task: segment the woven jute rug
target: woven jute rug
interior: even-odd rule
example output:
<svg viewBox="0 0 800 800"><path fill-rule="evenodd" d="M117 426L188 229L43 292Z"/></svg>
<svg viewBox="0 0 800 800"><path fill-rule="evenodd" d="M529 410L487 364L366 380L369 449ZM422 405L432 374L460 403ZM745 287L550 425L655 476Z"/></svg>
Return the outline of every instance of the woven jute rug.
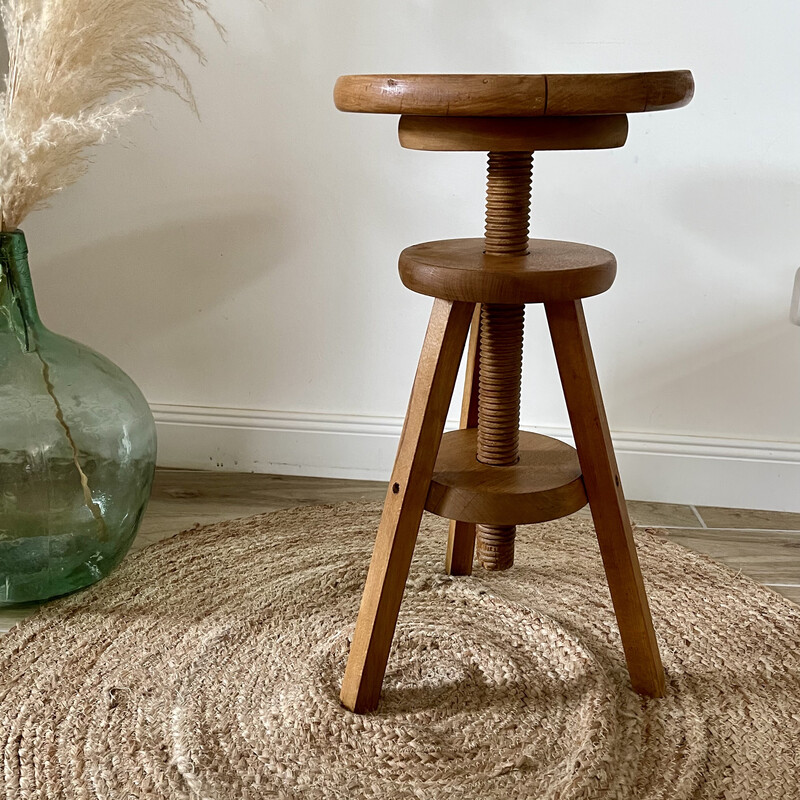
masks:
<svg viewBox="0 0 800 800"><path fill-rule="evenodd" d="M516 566L511 571L451 579L441 574L447 522L425 516L378 712L360 717L341 708L337 697L380 509L375 503L298 509L210 526L169 539L129 558L110 578L89 590L55 603L0 640L0 778L7 798L255 800L259 798L569 799L584 798L771 800L800 796L800 608L740 576L645 532L636 535L669 682L666 700L644 700L631 690L591 523L579 518L519 529Z"/></svg>

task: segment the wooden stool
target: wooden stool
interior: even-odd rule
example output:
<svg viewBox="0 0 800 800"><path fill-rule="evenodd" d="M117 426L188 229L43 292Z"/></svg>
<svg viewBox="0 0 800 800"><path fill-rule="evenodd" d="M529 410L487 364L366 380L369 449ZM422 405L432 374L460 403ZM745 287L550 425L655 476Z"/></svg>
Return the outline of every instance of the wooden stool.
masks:
<svg viewBox="0 0 800 800"><path fill-rule="evenodd" d="M627 113L680 107L691 100L694 82L689 71L603 75L371 75L339 77L335 89L335 104L342 111L400 114L399 141L406 148L440 151L489 151L485 238L430 242L407 248L400 256L400 275L407 288L435 298L366 583L341 692L341 702L352 711L365 712L376 708L423 509L452 519L445 567L449 574L470 575L476 538L478 560L489 570L512 566L515 525L557 519L590 504L632 685L637 692L656 697L664 694L664 676L591 351L581 300L609 289L617 267L611 252L581 244L528 238L532 155L534 151L621 147L627 138ZM552 438L519 431L524 304L544 303L577 450ZM460 430L443 435L443 429L470 324L472 328Z"/></svg>

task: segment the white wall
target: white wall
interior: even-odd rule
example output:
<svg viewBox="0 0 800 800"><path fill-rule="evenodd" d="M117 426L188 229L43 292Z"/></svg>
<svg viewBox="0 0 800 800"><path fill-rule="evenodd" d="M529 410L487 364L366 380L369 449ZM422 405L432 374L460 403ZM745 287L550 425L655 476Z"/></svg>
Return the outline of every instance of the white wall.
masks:
<svg viewBox="0 0 800 800"><path fill-rule="evenodd" d="M431 303L401 287L395 257L405 245L433 238L481 235L483 155L413 153L397 146L396 118L338 113L330 97L337 74L353 72L561 72L693 69L698 89L687 109L632 116L628 144L622 150L591 153L546 153L534 160L534 235L594 243L617 253L619 278L610 292L585 303L601 379L630 497L800 510L800 330L787 321L793 274L800 261L800 66L796 40L800 11L788 0L646 3L629 0L494 3L475 0L267 0L229 0L215 4L229 35L226 46L204 22L200 34L209 59L206 68L188 63L203 121L168 96L151 97L152 118L128 126L127 141L102 148L88 176L26 222L41 313L50 327L96 347L128 370L154 405L159 421L164 464L364 476L387 475ZM532 307L527 330L523 423L564 434L567 420L540 308Z"/></svg>

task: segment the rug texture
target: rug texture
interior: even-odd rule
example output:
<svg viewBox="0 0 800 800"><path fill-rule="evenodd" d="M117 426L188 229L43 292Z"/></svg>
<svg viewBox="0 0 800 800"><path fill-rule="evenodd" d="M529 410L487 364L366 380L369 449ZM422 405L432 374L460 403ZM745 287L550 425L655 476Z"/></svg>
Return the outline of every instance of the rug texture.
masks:
<svg viewBox="0 0 800 800"><path fill-rule="evenodd" d="M132 556L104 583L48 607L0 640L0 779L6 798L257 800L261 798L502 799L563 800L585 798L770 800L800 797L800 608L745 578L645 532L636 536L669 684L666 700L644 700L631 691L591 522L580 517L519 529L516 566L511 571L451 579L442 574L447 521L425 515L379 708L373 715L357 716L338 705L338 692L380 510L374 503L297 509L214 525L180 535Z"/></svg>

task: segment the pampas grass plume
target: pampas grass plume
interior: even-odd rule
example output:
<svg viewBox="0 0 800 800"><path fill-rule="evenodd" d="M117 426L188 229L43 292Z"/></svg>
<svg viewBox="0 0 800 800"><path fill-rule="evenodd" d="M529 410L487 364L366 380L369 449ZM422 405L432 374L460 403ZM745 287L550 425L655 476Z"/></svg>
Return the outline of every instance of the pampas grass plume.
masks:
<svg viewBox="0 0 800 800"><path fill-rule="evenodd" d="M88 167L86 150L107 140L132 115L140 111L139 98L147 90L156 86L175 93L196 110L189 80L172 53L186 48L202 60L202 54L194 40L195 13L205 13L222 33L222 29L210 14L206 0L0 0L0 14L9 50L9 64L5 90L0 97L0 219L3 230L15 230L30 211L44 205L54 193L74 182Z"/></svg>

